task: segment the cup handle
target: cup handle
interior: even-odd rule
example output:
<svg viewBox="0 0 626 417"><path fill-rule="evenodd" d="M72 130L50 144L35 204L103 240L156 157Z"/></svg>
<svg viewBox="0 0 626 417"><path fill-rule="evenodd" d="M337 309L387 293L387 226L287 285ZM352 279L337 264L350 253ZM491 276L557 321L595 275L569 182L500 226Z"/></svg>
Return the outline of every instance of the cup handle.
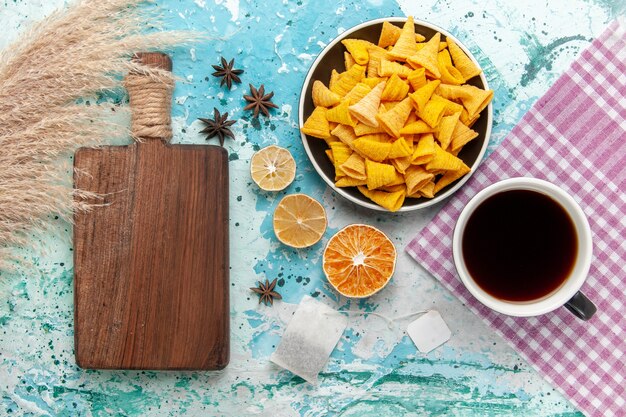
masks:
<svg viewBox="0 0 626 417"><path fill-rule="evenodd" d="M593 302L586 297L582 292L578 291L566 304L565 302L565 307L573 314L580 319L586 321L590 319L595 313L597 309Z"/></svg>

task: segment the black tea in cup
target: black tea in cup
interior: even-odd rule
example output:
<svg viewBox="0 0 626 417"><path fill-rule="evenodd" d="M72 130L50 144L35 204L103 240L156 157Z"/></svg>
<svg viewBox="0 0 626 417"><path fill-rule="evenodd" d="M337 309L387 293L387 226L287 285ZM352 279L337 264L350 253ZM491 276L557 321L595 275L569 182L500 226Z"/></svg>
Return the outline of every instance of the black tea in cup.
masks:
<svg viewBox="0 0 626 417"><path fill-rule="evenodd" d="M567 279L571 273L576 262L578 247L577 235L574 223L566 211L557 201L540 192L528 190L507 190L493 195L482 202L468 218L462 237L462 254L468 273L483 290L492 296L505 301L524 302L541 299L557 290Z"/></svg>

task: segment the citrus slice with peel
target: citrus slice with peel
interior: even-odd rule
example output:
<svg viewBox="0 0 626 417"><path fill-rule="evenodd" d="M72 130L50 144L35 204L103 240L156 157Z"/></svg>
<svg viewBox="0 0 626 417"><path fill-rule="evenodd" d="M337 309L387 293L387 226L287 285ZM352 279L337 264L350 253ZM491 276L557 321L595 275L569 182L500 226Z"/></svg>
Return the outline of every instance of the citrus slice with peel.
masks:
<svg viewBox="0 0 626 417"><path fill-rule="evenodd" d="M354 298L362 298L370 296L381 290L390 281L395 269L397 253L392 242L383 232L372 226L361 224L354 224L345 227L334 235L328 242L323 255L323 270L330 284L342 295Z"/></svg>
<svg viewBox="0 0 626 417"><path fill-rule="evenodd" d="M284 189L291 184L295 177L296 169L296 163L290 152L286 149L275 145L271 145L256 152L251 159L251 176L254 182L262 189L266 191L279 191Z"/></svg>
<svg viewBox="0 0 626 417"><path fill-rule="evenodd" d="M326 213L322 205L314 199L304 194L292 194L285 197L280 201L274 213L273 224L274 230L277 237L282 243L295 248L303 248L311 246L319 241L325 232L327 225Z"/></svg>

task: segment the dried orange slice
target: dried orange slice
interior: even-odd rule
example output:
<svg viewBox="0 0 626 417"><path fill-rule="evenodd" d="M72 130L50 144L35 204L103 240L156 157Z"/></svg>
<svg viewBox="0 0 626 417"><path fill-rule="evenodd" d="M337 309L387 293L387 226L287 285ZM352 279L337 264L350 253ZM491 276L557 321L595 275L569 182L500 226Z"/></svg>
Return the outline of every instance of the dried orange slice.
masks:
<svg viewBox="0 0 626 417"><path fill-rule="evenodd" d="M323 270L329 282L338 292L347 297L362 298L370 296L381 290L389 281L394 272L396 263L396 250L392 242L383 232L372 226L360 224L352 224L337 232L329 241L323 255Z"/></svg>
<svg viewBox="0 0 626 417"><path fill-rule="evenodd" d="M274 212L273 225L276 236L282 243L295 248L303 248L311 246L318 242L325 232L327 225L326 213L322 205L314 199L304 194L293 194L285 197L280 201Z"/></svg>
<svg viewBox="0 0 626 417"><path fill-rule="evenodd" d="M251 159L251 176L254 182L262 189L266 191L279 191L284 189L291 184L295 177L296 169L296 163L290 152L286 149L275 145L271 145L256 152Z"/></svg>

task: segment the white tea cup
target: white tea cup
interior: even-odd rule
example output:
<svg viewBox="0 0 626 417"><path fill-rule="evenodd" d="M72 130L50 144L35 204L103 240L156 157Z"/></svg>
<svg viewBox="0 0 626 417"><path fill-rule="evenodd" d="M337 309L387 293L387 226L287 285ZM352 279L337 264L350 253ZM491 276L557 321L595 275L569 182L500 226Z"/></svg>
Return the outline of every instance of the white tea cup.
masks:
<svg viewBox="0 0 626 417"><path fill-rule="evenodd" d="M452 246L455 265L460 279L471 294L484 305L496 311L507 315L523 317L535 316L547 313L564 306L582 320L588 320L595 313L596 309L593 303L579 291L585 281L590 267L592 256L592 237L590 227L584 212L574 199L562 189L549 182L534 178L521 177L503 180L493 184L480 191L469 201L460 214L455 227ZM463 236L468 220L477 208L487 199L499 193L512 190L528 190L546 195L558 203L569 216L573 224L578 242L577 251L572 269L561 285L553 291L537 299L526 301L511 301L498 298L485 291L472 277L468 270L463 255Z"/></svg>

